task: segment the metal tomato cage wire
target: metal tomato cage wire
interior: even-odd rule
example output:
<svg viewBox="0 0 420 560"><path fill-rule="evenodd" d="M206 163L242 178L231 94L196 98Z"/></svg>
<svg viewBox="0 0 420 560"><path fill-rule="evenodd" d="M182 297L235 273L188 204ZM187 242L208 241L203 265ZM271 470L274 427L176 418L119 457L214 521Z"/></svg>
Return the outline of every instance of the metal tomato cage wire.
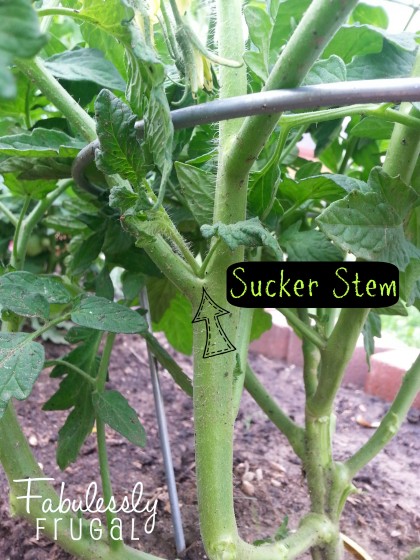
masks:
<svg viewBox="0 0 420 560"><path fill-rule="evenodd" d="M337 107L348 106L358 103L369 103L414 101L420 101L420 78L404 78L342 82L299 87L294 89L275 90L224 99L175 110L170 113L175 130L248 116L275 114L290 110L326 107ZM179 555L185 548L185 542L175 480L166 418L155 358L148 349L148 354L160 440L171 507L171 512L177 551ZM89 182L85 175L86 167L95 160L95 152L99 147L99 141L95 140L80 151L72 167L72 177L79 186L92 194L100 194L102 190ZM144 133L144 120L139 120L134 124L140 139ZM147 291L143 289L140 300L143 306L148 309ZM150 315L148 311L148 323L151 330Z"/></svg>

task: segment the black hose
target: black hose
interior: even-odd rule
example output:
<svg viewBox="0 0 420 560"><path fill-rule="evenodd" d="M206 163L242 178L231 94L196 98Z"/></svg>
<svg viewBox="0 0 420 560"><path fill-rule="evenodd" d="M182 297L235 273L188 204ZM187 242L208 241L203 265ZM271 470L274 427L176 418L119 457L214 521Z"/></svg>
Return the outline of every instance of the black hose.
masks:
<svg viewBox="0 0 420 560"><path fill-rule="evenodd" d="M404 78L342 82L299 87L295 89L275 90L218 100L175 110L171 112L172 121L175 129L181 129L230 119L263 114L276 114L288 110L325 107L332 106L337 107L351 105L357 103L369 103L415 101L420 101L420 78ZM85 169L95 159L95 151L99 146L98 139L81 150L74 162L72 168L72 177L79 186L93 194L98 194L101 190L89 182L85 176ZM135 128L141 137L144 131L144 120L135 122Z"/></svg>

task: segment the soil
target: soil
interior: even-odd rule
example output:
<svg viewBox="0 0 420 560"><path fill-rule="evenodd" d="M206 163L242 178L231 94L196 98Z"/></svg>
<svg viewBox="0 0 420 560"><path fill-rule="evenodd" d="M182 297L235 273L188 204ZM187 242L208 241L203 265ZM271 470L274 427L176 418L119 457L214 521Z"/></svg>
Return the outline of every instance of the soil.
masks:
<svg viewBox="0 0 420 560"><path fill-rule="evenodd" d="M420 540L420 423L418 413L413 410L399 433L382 453L356 477L355 483L361 492L350 497L343 513L342 531L368 551L373 559L402 559ZM237 421L234 468L235 476L235 505L240 534L250 542L273 535L287 515L291 531L295 529L299 519L309 508L304 474L299 461L291 450L286 440L272 425L249 396L245 393ZM168 497L160 449L150 380L144 342L136 337L119 336L111 363L109 388L120 388L138 413L149 437L145 449L136 448L110 429L108 435L110 461L115 495L118 500L130 493L137 481L143 482L145 498L158 501L156 525L150 535L144 532L145 516L138 518L133 535L140 540L128 544L167 559L176 558ZM66 482L65 497L82 498L93 479L99 483L95 436L89 437L77 462L62 473L55 464L57 433L67 413L42 412L41 407L57 388L59 380L50 378L45 370L28 400L16 403L17 410L38 461L58 489L62 482ZM161 376L187 548L186 559L197 560L207 558L200 543L195 485L195 465L191 400L175 387L169 375L164 372ZM390 405L347 385L340 390L337 400L337 432L335 438L336 459L343 460L374 432L368 426L381 419ZM26 522L9 516L5 475L0 470L0 560L68 560L72 557L44 538L36 540L35 529ZM265 385L270 388L284 408L298 422L302 421L303 390L300 370L268 359L260 355L252 355L252 364ZM68 349L47 344L49 357L58 357ZM187 373L191 374L191 362L189 358L172 352L181 363ZM131 538L131 519L130 526L124 523L127 540ZM139 360L130 351L135 350Z"/></svg>

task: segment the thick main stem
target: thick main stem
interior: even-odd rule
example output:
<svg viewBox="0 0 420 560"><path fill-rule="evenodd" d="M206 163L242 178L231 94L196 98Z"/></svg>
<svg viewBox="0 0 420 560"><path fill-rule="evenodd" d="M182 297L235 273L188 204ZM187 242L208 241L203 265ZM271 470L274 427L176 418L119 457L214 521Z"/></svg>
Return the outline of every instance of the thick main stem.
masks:
<svg viewBox="0 0 420 560"><path fill-rule="evenodd" d="M216 560L228 560L237 558L236 545L238 537L233 504L233 437L234 419L232 414L233 404L233 374L236 362L236 353L232 352L203 359L206 332L204 322L195 324L194 335L194 411L195 419L197 484L201 531L204 545L210 558ZM242 185L242 189L232 189L226 171L226 154L241 123L237 121L220 123L219 160L215 199L214 222L233 223L244 219L246 212L246 184ZM236 340L240 309L226 305L225 287L226 267L243 257L243 249L232 252L223 244L218 244L214 256L205 273L205 283L209 294L216 302L230 310L233 314L222 323L229 340ZM225 58L241 60L244 49L242 27L236 23L241 20L241 0L218 0L217 4L219 47L219 54ZM245 68L230 68L222 67L220 71L221 98L245 94L247 85Z"/></svg>

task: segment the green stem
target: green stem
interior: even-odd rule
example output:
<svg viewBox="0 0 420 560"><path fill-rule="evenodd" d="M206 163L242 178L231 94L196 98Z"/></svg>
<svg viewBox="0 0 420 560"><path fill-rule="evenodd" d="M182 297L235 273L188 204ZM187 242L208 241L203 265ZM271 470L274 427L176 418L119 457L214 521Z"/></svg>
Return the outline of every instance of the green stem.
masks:
<svg viewBox="0 0 420 560"><path fill-rule="evenodd" d="M200 269L198 264L184 239L170 219L171 231L171 238L178 248L182 255L194 274L199 275Z"/></svg>
<svg viewBox="0 0 420 560"><path fill-rule="evenodd" d="M98 455L101 479L105 505L109 505L113 497L112 487L108 457L107 452L105 422L96 414L97 441L98 449ZM109 364L113 346L116 337L116 333L108 333L106 339L99 367L98 375L96 381L96 388L99 393L104 392L107 378ZM111 549L120 549L124 541L113 538L111 531L109 534L109 542ZM114 524L117 517L113 512L107 510L106 515L108 530L110 531Z"/></svg>
<svg viewBox="0 0 420 560"><path fill-rule="evenodd" d="M342 160L338 169L338 174L345 174L349 161L356 149L359 141L359 138L355 137L351 137L347 145L344 156Z"/></svg>
<svg viewBox="0 0 420 560"><path fill-rule="evenodd" d="M381 423L371 438L347 461L346 465L352 477L379 453L397 433L409 410L417 394L420 390L420 354L404 377L402 384L394 401Z"/></svg>
<svg viewBox="0 0 420 560"><path fill-rule="evenodd" d="M320 359L320 354L319 347L310 339L304 336L302 344L302 350L304 359L303 374L306 398L312 397L316 390L318 382L317 376ZM311 327L307 309L298 309L298 315L303 324L315 334L317 334ZM325 347L326 342L324 344Z"/></svg>
<svg viewBox="0 0 420 560"><path fill-rule="evenodd" d="M22 225L23 227L19 229L16 239L17 254L14 260L16 268L23 268L25 262L27 247L30 237L32 234L33 230L42 218L47 210L51 207L54 202L68 187L72 182L68 180L60 181L58 187L47 195L41 200L38 203L25 219Z"/></svg>
<svg viewBox="0 0 420 560"><path fill-rule="evenodd" d="M403 560L420 560L420 547L412 550Z"/></svg>
<svg viewBox="0 0 420 560"><path fill-rule="evenodd" d="M249 363L247 365L245 381L245 387L250 394L266 415L281 432L285 435L294 451L298 457L303 458L304 450L304 430L294 422L284 412L268 391L264 387L253 370Z"/></svg>
<svg viewBox="0 0 420 560"><path fill-rule="evenodd" d="M1 202L0 203L0 212L1 212L7 217L10 222L10 223L16 227L18 223L18 218L7 208L8 207Z"/></svg>
<svg viewBox="0 0 420 560"><path fill-rule="evenodd" d="M369 312L369 309L351 308L343 308L338 319L325 348L321 350L321 359L318 386L316 392L307 402L307 407L313 417L317 418L328 417L331 413L336 393L340 385L347 365L352 355L362 328ZM345 337L342 333L346 333Z"/></svg>
<svg viewBox="0 0 420 560"><path fill-rule="evenodd" d="M392 176L399 175L405 183L410 184L411 180L420 152L420 134L418 130L410 129L403 125L397 124L394 129L389 146L383 168L385 172ZM419 111L414 108L411 103L402 103L400 109L401 115L419 117ZM416 58L412 74L413 77L420 76L420 50L419 48Z"/></svg>
<svg viewBox="0 0 420 560"><path fill-rule="evenodd" d="M38 17L57 16L66 16L75 19L81 20L94 25L98 25L98 22L94 17L85 15L82 11L75 9L66 8L60 7L51 7L37 10Z"/></svg>
<svg viewBox="0 0 420 560"><path fill-rule="evenodd" d="M47 323L40 328L33 332L29 334L27 338L25 339L25 343L31 340L34 340L42 335L43 333L48 331L52 327L57 325L62 322L69 320L72 314L68 313L64 315L63 315L52 320Z"/></svg>
<svg viewBox="0 0 420 560"><path fill-rule="evenodd" d="M84 371L79 368L73 364L64 360L56 359L51 360L47 360L44 364L44 368L59 365L63 366L76 373L82 377L92 385L96 387L96 383L94 379Z"/></svg>
<svg viewBox="0 0 420 560"><path fill-rule="evenodd" d="M186 297L196 301L201 295L202 287L202 283L192 272L189 266L175 253L161 236L157 236L153 242L148 243L138 243L138 246L142 247L163 273Z"/></svg>
<svg viewBox="0 0 420 560"><path fill-rule="evenodd" d="M30 204L31 200L31 196L26 196L24 200L23 204L16 227L14 235L13 245L13 249L11 261L11 265L17 269L21 270L23 267L23 259L19 258L18 246L18 242L20 237L20 233L23 221Z"/></svg>
<svg viewBox="0 0 420 560"><path fill-rule="evenodd" d="M200 268L200 270L198 275L200 278L204 278L205 272L211 260L219 246L222 242L221 238L217 238L212 244Z"/></svg>
<svg viewBox="0 0 420 560"><path fill-rule="evenodd" d="M308 126L315 123L324 122L357 115L371 116L389 122L399 123L418 130L420 129L420 119L415 116L408 114L404 114L394 109L389 108L388 104L381 104L377 105L369 104L357 104L351 106L299 113L290 113L281 115L279 122L279 126L286 126L290 128L304 125Z"/></svg>
<svg viewBox="0 0 420 560"><path fill-rule="evenodd" d="M110 359L116 335L115 333L108 333L106 339L99 368L97 378L97 392L104 392L107 378Z"/></svg>
<svg viewBox="0 0 420 560"><path fill-rule="evenodd" d="M254 312L254 309L250 308L240 308L239 323L240 327L237 331L236 347L237 357L241 371L240 375L238 377L236 370L235 371L232 400L232 413L234 420L237 417L239 409L244 386L246 369L245 365L247 362L252 324Z"/></svg>
<svg viewBox="0 0 420 560"><path fill-rule="evenodd" d="M317 347L321 349L325 348L327 341L321 336L308 324L301 320L291 308L277 308L277 310L283 314L298 335L310 341Z"/></svg>
<svg viewBox="0 0 420 560"><path fill-rule="evenodd" d="M25 60L23 59L16 60L16 65L42 92L63 114L77 133L82 135L84 139L90 142L96 139L96 128L94 120L92 119L44 66L42 59L37 58Z"/></svg>
<svg viewBox="0 0 420 560"><path fill-rule="evenodd" d="M206 336L204 322L194 323L194 391L193 396L196 439L196 456L197 488L201 531L204 547L211 560L231 560L237 557L238 538L233 499L233 443L234 421L232 413L233 407L233 375L236 364L236 352L216 355L207 360L202 357ZM245 183L238 189L230 183L229 177L225 172L227 166L226 155L228 146L233 142L241 122L237 120L220 122L218 175L216 181L214 221L228 224L243 220L246 216L247 189ZM229 339L236 341L239 323L239 309L226 303L226 269L230 264L243 259L244 249L230 251L225 244L217 244L205 275L205 282L208 292L213 299L232 313L229 319L224 321L223 326ZM217 19L220 23L219 34L219 55L226 58L237 59L242 56L244 49L242 26L236 23L242 19L242 0L216 0ZM247 90L246 68L230 68L222 66L220 70L220 98L245 94Z"/></svg>

